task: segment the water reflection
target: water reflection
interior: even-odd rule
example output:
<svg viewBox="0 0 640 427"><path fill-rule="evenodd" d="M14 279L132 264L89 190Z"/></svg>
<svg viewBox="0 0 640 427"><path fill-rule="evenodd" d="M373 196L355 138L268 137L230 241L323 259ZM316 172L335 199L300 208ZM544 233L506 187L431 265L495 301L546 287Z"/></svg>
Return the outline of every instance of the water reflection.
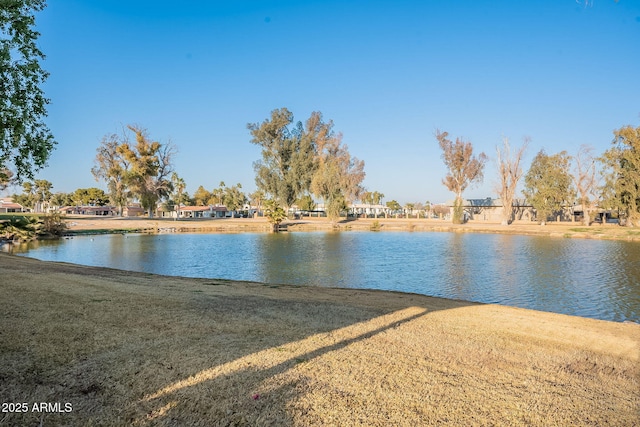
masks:
<svg viewBox="0 0 640 427"><path fill-rule="evenodd" d="M358 257L363 253L363 248L359 248L351 234L332 232L334 233L308 233L304 235L297 233L281 233L260 235L257 240L258 264L260 281L272 283L288 283L324 286L349 287L351 282L360 274Z"/></svg>
<svg viewBox="0 0 640 427"><path fill-rule="evenodd" d="M640 245L634 242L608 241L464 233L425 233L311 232L307 233L279 233L128 235L84 236L62 241L40 241L22 245L4 246L2 250L42 259L182 276L219 278L305 285L393 290L460 299L509 305L610 320L640 320Z"/></svg>

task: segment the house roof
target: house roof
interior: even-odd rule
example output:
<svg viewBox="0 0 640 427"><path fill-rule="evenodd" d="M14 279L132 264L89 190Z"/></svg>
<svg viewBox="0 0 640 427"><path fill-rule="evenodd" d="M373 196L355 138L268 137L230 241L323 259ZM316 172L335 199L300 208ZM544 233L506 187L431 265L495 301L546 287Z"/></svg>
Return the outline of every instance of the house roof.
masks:
<svg viewBox="0 0 640 427"><path fill-rule="evenodd" d="M495 207L502 207L503 205L501 198L494 198L488 197L484 199L463 199L463 207L482 207L486 208ZM514 199L511 205L516 207L531 206L523 199ZM450 207L454 206L454 200L450 200L445 203L445 205Z"/></svg>
<svg viewBox="0 0 640 427"><path fill-rule="evenodd" d="M207 206L182 206L181 208L180 206L180 211L185 211L198 212L209 211L211 207Z"/></svg>
<svg viewBox="0 0 640 427"><path fill-rule="evenodd" d="M226 212L227 208L224 206L181 206L180 209L181 211L202 212L206 211L217 212Z"/></svg>
<svg viewBox="0 0 640 427"><path fill-rule="evenodd" d="M0 207L10 209L22 209L23 207L23 206L17 203L0 201Z"/></svg>
<svg viewBox="0 0 640 427"><path fill-rule="evenodd" d="M115 208L111 206L92 206L89 205L85 206L66 206L59 209L61 211L72 211L76 210L91 211L111 211L115 210Z"/></svg>
<svg viewBox="0 0 640 427"><path fill-rule="evenodd" d="M4 208L18 209L22 209L23 207L21 204L13 202L13 199L9 197L3 197L5 198L0 198L0 206Z"/></svg>

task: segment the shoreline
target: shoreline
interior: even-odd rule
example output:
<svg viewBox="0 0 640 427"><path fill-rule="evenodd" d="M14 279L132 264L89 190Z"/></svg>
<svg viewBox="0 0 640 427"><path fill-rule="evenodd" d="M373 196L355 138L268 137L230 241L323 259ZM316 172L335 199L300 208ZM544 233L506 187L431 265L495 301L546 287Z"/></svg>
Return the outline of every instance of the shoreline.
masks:
<svg viewBox="0 0 640 427"><path fill-rule="evenodd" d="M577 223L555 222L542 226L536 223L526 222L516 222L508 226L481 221L471 221L465 224L453 224L447 221L431 219L399 219L391 218L342 220L335 225L325 218L305 218L300 220L286 220L281 225L281 231L293 232L302 231L374 231L378 232L393 231L420 232L466 232L555 237L634 241L640 241L640 229L624 227L613 224L595 224L589 227ZM234 218L218 219L197 219L179 220L159 218L126 218L73 216L65 218L69 226L66 234L101 234L131 232L156 233L179 233L270 232L271 227L265 218L256 218L238 219Z"/></svg>
<svg viewBox="0 0 640 427"><path fill-rule="evenodd" d="M0 345L0 395L2 402L68 402L74 410L66 413L13 413L0 416L1 423L59 425L235 425L433 425L494 424L565 425L588 424L629 425L636 421L640 404L640 325L605 321L517 308L384 291L308 287L163 276L53 262L0 254L3 336Z"/></svg>

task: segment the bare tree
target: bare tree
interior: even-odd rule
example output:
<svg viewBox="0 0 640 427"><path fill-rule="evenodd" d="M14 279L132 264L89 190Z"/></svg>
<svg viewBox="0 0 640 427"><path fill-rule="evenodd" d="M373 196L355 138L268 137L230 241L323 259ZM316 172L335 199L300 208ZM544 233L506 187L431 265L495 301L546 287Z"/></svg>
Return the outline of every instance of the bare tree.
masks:
<svg viewBox="0 0 640 427"><path fill-rule="evenodd" d="M596 176L596 160L593 155L593 147L586 145L581 145L576 156L573 158L574 162L573 167L574 171L573 176L574 183L576 187L578 199L581 204L583 215L583 223L586 225L591 225L590 211L592 210L592 201L596 196L597 185Z"/></svg>
<svg viewBox="0 0 640 427"><path fill-rule="evenodd" d="M511 223L513 219L513 203L517 186L522 176L523 172L520 162L530 140L528 137L525 137L522 146L512 153L508 138L503 138L503 147L496 146L496 160L498 168L498 173L499 181L497 190L503 205L502 224L507 225Z"/></svg>
<svg viewBox="0 0 640 427"><path fill-rule="evenodd" d="M451 191L455 194L453 221L455 223L462 223L464 220L463 215L462 194L467 187L471 184L482 181L484 166L488 158L484 153L480 153L476 158L473 154L473 148L471 142L464 142L457 137L455 143L448 139L448 133L437 130L436 137L443 152L442 158L449 171L442 183Z"/></svg>

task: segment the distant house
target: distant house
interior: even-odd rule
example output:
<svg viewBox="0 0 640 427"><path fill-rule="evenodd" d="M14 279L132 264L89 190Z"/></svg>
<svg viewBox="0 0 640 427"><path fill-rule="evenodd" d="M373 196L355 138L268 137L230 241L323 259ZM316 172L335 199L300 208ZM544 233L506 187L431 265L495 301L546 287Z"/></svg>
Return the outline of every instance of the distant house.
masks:
<svg viewBox="0 0 640 427"><path fill-rule="evenodd" d="M82 215L105 216L112 216L116 215L116 209L111 206L67 206L59 209L60 214L75 215Z"/></svg>
<svg viewBox="0 0 640 427"><path fill-rule="evenodd" d="M182 206L179 208L180 218L225 218L229 212L225 206ZM177 209L172 211L168 211L160 212L160 216L175 218L177 214Z"/></svg>
<svg viewBox="0 0 640 427"><path fill-rule="evenodd" d="M484 199L463 199L463 205L465 220L469 220L493 222L501 222L504 209L502 199L488 197ZM514 211L514 220L532 221L535 217L535 211L532 206L523 199L515 199L512 204ZM453 212L454 200L450 200L445 204L451 208L451 215Z"/></svg>
<svg viewBox="0 0 640 427"><path fill-rule="evenodd" d="M6 213L25 212L25 211L24 207L20 204L13 202L11 198L0 198L0 213Z"/></svg>
<svg viewBox="0 0 640 427"><path fill-rule="evenodd" d="M211 217L211 206L185 206L180 208L180 218L198 218ZM176 213L174 210L173 214L175 215Z"/></svg>
<svg viewBox="0 0 640 427"><path fill-rule="evenodd" d="M349 205L349 210L355 215L359 216L364 215L368 217L370 216L377 217L383 217L391 213L391 211L388 207L381 204L365 204L363 203L355 204L356 203Z"/></svg>
<svg viewBox="0 0 640 427"><path fill-rule="evenodd" d="M592 203L588 208L590 213L590 217L591 221L603 223L618 223L618 218L612 218L613 214L613 211L609 209L605 209L598 207L596 203ZM582 204L576 204L573 208L574 221L584 221L584 209Z"/></svg>
<svg viewBox="0 0 640 427"><path fill-rule="evenodd" d="M214 218L224 218L228 216L229 216L230 212L228 210L226 206L212 206L211 209L211 217Z"/></svg>
<svg viewBox="0 0 640 427"><path fill-rule="evenodd" d="M465 220L495 222L501 222L504 209L501 199L488 198L482 199L467 199L463 200L463 205ZM513 204L514 220L519 221L540 221L541 219L536 217L536 211L531 204L524 199L514 199ZM554 221L574 221L582 219L582 209L581 205L567 204L558 211L553 218L549 217ZM606 222L611 215L610 211L594 208L592 218ZM450 207L452 214L454 201L452 200L445 204Z"/></svg>
<svg viewBox="0 0 640 427"><path fill-rule="evenodd" d="M123 212L122 215L126 217L135 217L144 215L145 211L145 209L141 207L141 205L136 203L130 205L123 208Z"/></svg>

